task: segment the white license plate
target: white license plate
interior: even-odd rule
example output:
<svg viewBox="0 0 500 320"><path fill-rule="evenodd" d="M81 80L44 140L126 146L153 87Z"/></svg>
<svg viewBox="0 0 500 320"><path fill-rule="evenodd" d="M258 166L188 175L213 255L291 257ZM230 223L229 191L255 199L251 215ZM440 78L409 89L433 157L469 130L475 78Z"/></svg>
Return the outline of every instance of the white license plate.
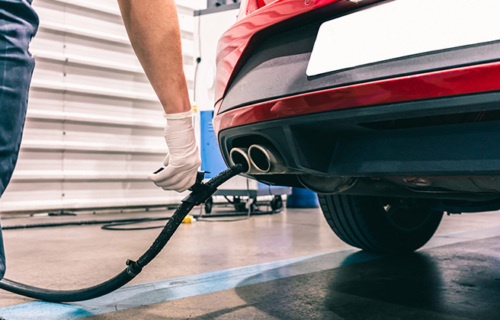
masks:
<svg viewBox="0 0 500 320"><path fill-rule="evenodd" d="M500 40L500 0L395 0L390 2L370 8L323 23L320 27L306 72L308 76L312 76L396 58L490 41Z"/></svg>

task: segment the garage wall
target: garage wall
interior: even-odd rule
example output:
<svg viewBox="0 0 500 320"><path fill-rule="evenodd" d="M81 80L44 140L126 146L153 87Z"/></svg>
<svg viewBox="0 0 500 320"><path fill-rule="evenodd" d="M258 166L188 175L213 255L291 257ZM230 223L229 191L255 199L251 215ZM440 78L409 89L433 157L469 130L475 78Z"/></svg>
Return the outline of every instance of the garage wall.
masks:
<svg viewBox="0 0 500 320"><path fill-rule="evenodd" d="M19 162L11 183L0 201L0 212L54 211L92 208L96 209L137 206L155 206L176 203L184 196L176 193L163 191L146 179L147 175L158 168L165 154L165 144L162 137L164 122L159 104L133 52L123 26L116 0L87 1L83 0L36 0L33 4L39 14L41 22L39 31L31 46L36 63L31 89L26 127ZM185 71L192 98L197 48L195 38L196 24L192 13L207 1L179 1L178 9L181 27Z"/></svg>

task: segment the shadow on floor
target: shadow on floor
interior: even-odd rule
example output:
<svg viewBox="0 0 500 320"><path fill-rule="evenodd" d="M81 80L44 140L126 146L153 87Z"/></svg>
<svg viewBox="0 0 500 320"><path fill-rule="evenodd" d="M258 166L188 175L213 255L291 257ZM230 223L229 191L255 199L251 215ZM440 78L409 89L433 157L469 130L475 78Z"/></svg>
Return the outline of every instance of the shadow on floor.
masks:
<svg viewBox="0 0 500 320"><path fill-rule="evenodd" d="M402 256L378 258L364 252L357 252L347 257L339 268L253 285L243 286L253 278L246 279L236 290L237 295L247 303L238 307L225 309L203 315L197 319L230 318L233 312L251 307L273 319L447 319L499 319L500 307L500 237L450 245ZM286 273L289 267L266 271L270 273ZM355 262L373 260L360 263Z"/></svg>

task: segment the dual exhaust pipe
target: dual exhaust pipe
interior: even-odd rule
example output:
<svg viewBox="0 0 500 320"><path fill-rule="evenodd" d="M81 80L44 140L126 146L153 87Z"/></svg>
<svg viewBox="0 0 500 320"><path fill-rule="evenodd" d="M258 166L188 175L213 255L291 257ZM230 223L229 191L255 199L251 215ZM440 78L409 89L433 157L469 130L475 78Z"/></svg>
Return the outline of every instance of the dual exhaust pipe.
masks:
<svg viewBox="0 0 500 320"><path fill-rule="evenodd" d="M337 194L349 190L357 183L357 179L348 177L334 176L323 176L307 174L302 174L286 166L278 151L272 147L255 144L247 148L233 148L230 152L230 161L231 165L241 164L243 167L243 173L252 175L275 174L297 174L297 177L302 186L315 192L327 194Z"/></svg>
<svg viewBox="0 0 500 320"><path fill-rule="evenodd" d="M248 148L233 148L230 152L230 159L231 165L241 164L244 169L243 173L250 174L281 174L288 173L289 169L284 163L283 159L275 149L267 146L259 145L253 145Z"/></svg>

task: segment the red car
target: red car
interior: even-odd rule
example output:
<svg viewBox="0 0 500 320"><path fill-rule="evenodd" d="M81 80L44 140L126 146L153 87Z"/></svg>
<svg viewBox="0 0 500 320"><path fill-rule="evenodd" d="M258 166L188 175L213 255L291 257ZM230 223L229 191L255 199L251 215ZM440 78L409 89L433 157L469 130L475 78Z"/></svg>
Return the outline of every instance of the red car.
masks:
<svg viewBox="0 0 500 320"><path fill-rule="evenodd" d="M222 37L218 45L216 99L214 125L223 156L227 164L242 163L247 175L265 183L308 188L318 193L322 210L333 231L348 244L373 252L398 253L416 250L427 242L436 230L444 213L474 212L500 209L500 24L497 17L500 10L500 0L471 1L467 0L248 0L242 2L239 19Z"/></svg>

